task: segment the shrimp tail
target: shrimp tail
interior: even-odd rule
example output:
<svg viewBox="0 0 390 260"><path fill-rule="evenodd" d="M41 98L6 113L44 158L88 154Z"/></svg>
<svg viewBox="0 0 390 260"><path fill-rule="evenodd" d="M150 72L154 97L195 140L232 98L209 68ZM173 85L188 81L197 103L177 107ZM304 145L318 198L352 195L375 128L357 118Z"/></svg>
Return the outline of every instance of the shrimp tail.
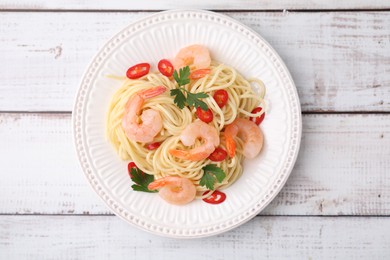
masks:
<svg viewBox="0 0 390 260"><path fill-rule="evenodd" d="M192 152L181 150L174 149L170 149L169 152L172 155L179 158L188 160L193 161L197 161L202 160L206 158L211 154L207 152Z"/></svg>
<svg viewBox="0 0 390 260"><path fill-rule="evenodd" d="M226 148L229 156L232 158L234 157L236 149L236 145L234 140L233 138L229 136L225 136L226 138Z"/></svg>
<svg viewBox="0 0 390 260"><path fill-rule="evenodd" d="M164 187L169 185L170 186L169 188L171 192L177 192L181 191L181 187L178 185L177 181L177 177L169 176L167 176L154 181L149 184L148 187L149 190L155 190L160 189Z"/></svg>
<svg viewBox="0 0 390 260"><path fill-rule="evenodd" d="M234 140L234 138L237 134L239 130L238 126L237 126L233 123L226 127L224 134L226 141L226 148L229 156L232 158L234 157L236 149L236 144Z"/></svg>
<svg viewBox="0 0 390 260"><path fill-rule="evenodd" d="M186 159L187 159L187 158L189 155L190 154L186 151L174 149L170 149L169 152L172 155L179 158Z"/></svg>
<svg viewBox="0 0 390 260"><path fill-rule="evenodd" d="M148 99L159 95L165 92L168 89L164 86L157 86L152 88L151 88L141 91L136 94L140 95L143 99Z"/></svg>
<svg viewBox="0 0 390 260"><path fill-rule="evenodd" d="M161 178L161 179L156 180L150 183L149 182L148 189L151 190L156 190L163 187L167 184L167 182L165 178Z"/></svg>

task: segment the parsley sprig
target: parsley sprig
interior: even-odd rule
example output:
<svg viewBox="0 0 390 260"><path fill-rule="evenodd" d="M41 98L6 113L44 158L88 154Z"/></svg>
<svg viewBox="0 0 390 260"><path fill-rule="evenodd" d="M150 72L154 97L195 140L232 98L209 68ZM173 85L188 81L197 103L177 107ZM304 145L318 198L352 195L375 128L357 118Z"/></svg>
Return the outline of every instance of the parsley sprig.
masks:
<svg viewBox="0 0 390 260"><path fill-rule="evenodd" d="M214 185L217 180L220 184L223 181L226 176L225 172L214 164L210 164L208 165L207 165L202 168L204 172L199 184L202 186L206 186L209 190L214 190Z"/></svg>
<svg viewBox="0 0 390 260"><path fill-rule="evenodd" d="M154 181L154 176L145 173L139 169L137 168L132 168L130 173L131 179L135 184L134 184L131 186L134 191L140 191L144 192L155 193L159 191L153 190L149 190L148 187L149 184Z"/></svg>
<svg viewBox="0 0 390 260"><path fill-rule="evenodd" d="M202 92L196 93L192 93L183 87L181 87L190 83L190 70L189 66L184 67L179 69L179 74L176 69L173 74L174 79L178 84L178 88L170 90L170 95L175 96L174 103L181 109L183 109L185 105L189 106L193 106L196 108L200 107L202 110L207 111L208 107L206 103L201 100L200 99L209 97L206 93Z"/></svg>
<svg viewBox="0 0 390 260"><path fill-rule="evenodd" d="M186 85L191 82L190 81L189 77L190 75L190 70L189 66L185 66L187 67L180 68L179 73L179 75L177 71L178 70L174 70L173 76L177 83L178 83L179 87L182 86Z"/></svg>

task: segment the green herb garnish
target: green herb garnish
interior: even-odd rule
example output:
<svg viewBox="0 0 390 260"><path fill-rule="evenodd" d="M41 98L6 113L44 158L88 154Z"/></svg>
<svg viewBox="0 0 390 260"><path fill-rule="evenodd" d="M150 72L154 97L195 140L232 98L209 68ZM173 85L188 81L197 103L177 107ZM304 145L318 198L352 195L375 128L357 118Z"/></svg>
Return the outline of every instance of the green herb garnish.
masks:
<svg viewBox="0 0 390 260"><path fill-rule="evenodd" d="M145 173L139 169L137 168L132 168L130 173L131 179L135 184L134 184L131 186L134 191L139 191L153 193L159 192L156 190L149 190L148 187L149 184L154 181L154 176Z"/></svg>
<svg viewBox="0 0 390 260"><path fill-rule="evenodd" d="M191 82L190 81L189 77L190 75L190 70L189 66L185 66L187 67L180 68L179 73L179 75L177 71L178 70L174 70L173 76L176 82L178 83L179 87L183 86Z"/></svg>
<svg viewBox="0 0 390 260"><path fill-rule="evenodd" d="M196 93L192 93L181 86L184 86L191 82L189 78L190 74L190 70L189 66L184 67L179 69L179 74L176 69L173 74L174 79L178 84L178 88L170 90L170 95L175 96L174 103L181 109L183 109L185 105L189 106L193 106L196 108L200 107L202 110L207 111L208 107L206 103L201 100L200 99L209 97L206 93L202 92Z"/></svg>
<svg viewBox="0 0 390 260"><path fill-rule="evenodd" d="M223 181L226 176L225 172L214 164L210 164L203 167L204 173L201 179L199 184L202 186L206 186L209 190L214 190L214 185L217 180L220 184Z"/></svg>

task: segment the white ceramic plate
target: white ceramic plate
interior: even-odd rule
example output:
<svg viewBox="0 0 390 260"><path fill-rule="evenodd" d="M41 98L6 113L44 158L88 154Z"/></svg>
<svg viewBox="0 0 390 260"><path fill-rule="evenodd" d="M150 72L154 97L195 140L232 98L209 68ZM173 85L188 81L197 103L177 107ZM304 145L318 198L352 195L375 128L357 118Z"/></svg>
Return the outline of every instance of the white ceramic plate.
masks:
<svg viewBox="0 0 390 260"><path fill-rule="evenodd" d="M112 38L96 55L86 72L82 81L77 95L73 113L73 130L75 146L83 170L92 187L114 213L130 223L144 230L163 236L183 238L203 237L213 235L229 230L242 224L258 214L278 193L286 181L293 167L298 153L301 135L301 116L298 95L291 77L283 62L269 44L252 30L228 16L206 11L169 11L155 14L142 19L130 25ZM233 185L224 191L228 197L224 203L217 205L208 204L198 200L184 206L176 206L165 203L158 195L131 191L131 182L127 173L127 163L120 160L105 135L105 118L110 98L122 83L108 78L109 74L124 75L129 66L142 62L150 62L152 68L156 68L159 60L163 58L172 58L181 47L196 43L208 47L214 59L234 67L246 77L258 77L265 83L267 90L266 99L269 105L266 117L261 126L265 137L265 143L261 155L254 159L245 161L243 176Z"/></svg>

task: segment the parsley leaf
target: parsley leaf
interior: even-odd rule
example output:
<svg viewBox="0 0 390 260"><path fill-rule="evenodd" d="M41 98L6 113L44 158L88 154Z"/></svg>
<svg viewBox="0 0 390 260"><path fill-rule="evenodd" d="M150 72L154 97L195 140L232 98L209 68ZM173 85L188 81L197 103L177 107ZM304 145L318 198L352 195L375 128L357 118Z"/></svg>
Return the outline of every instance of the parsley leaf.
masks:
<svg viewBox="0 0 390 260"><path fill-rule="evenodd" d="M178 83L179 87L188 84L190 81L189 77L190 75L190 70L189 66L185 66L187 67L180 68L179 72L179 76L176 69L175 72L174 70L173 76L176 82Z"/></svg>
<svg viewBox="0 0 390 260"><path fill-rule="evenodd" d="M192 93L181 86L187 85L190 81L189 77L190 75L190 70L189 65L185 67L180 69L178 74L177 70L174 70L173 76L179 87L175 89L170 90L170 95L175 97L174 102L179 108L183 109L185 105L192 106L196 108L200 107L202 110L207 111L208 107L206 103L201 100L200 99L209 97L206 93L202 92L196 93Z"/></svg>
<svg viewBox="0 0 390 260"><path fill-rule="evenodd" d="M186 98L184 94L182 93L181 89L171 89L170 91L170 95L173 96L175 96L174 101L175 104L181 109L183 109L186 103Z"/></svg>
<svg viewBox="0 0 390 260"><path fill-rule="evenodd" d="M208 189L213 190L214 190L214 185L217 180L220 184L223 181L226 176L225 172L214 164L210 164L203 167L204 173L201 179L199 184L202 186L206 186Z"/></svg>
<svg viewBox="0 0 390 260"><path fill-rule="evenodd" d="M204 174L201 179L199 183L202 186L206 186L208 189L213 190L214 190L214 188L215 178L210 174L204 173Z"/></svg>
<svg viewBox="0 0 390 260"><path fill-rule="evenodd" d="M138 191L145 192L154 193L158 191L152 191L145 187L135 184L134 184L131 186L134 191Z"/></svg>
<svg viewBox="0 0 390 260"><path fill-rule="evenodd" d="M208 95L202 92L193 94L194 93L188 92L187 93L187 103L189 106L200 107L202 110L207 111L208 109L208 107L206 103L198 99L203 98L209 97L208 96Z"/></svg>
<svg viewBox="0 0 390 260"><path fill-rule="evenodd" d="M131 179L135 184L132 185L131 188L132 187L134 191L140 191L154 193L158 192L159 191L151 190L150 190L147 188L150 183L154 181L154 176L152 175L147 174L141 171L140 169L136 168L132 168L131 171L130 176L131 174Z"/></svg>

